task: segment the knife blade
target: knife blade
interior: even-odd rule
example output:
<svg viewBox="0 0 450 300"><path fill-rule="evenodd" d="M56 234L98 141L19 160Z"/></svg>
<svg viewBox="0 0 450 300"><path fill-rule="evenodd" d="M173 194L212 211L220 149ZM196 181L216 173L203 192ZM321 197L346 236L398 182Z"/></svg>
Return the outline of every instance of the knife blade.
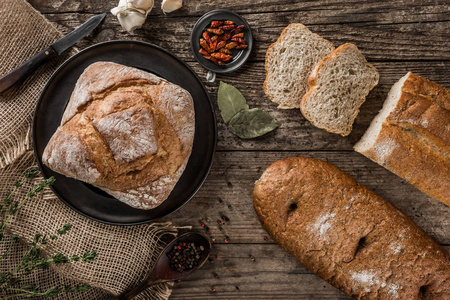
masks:
<svg viewBox="0 0 450 300"><path fill-rule="evenodd" d="M74 30L37 54L9 73L0 79L0 94L11 91L16 86L21 83L39 67L49 60L59 55L63 52L68 49L96 28L102 21L106 15L105 13L90 18L90 19Z"/></svg>

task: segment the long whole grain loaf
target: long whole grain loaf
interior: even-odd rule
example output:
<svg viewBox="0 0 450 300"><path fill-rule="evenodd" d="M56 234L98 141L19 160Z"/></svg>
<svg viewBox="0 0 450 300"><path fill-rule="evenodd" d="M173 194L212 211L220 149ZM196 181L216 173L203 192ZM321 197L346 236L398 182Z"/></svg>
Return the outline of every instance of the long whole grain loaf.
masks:
<svg viewBox="0 0 450 300"><path fill-rule="evenodd" d="M374 119L364 135L355 146L355 150L400 176L416 187L438 200L450 206L450 90L413 73L408 73L393 86L380 112Z"/></svg>
<svg viewBox="0 0 450 300"><path fill-rule="evenodd" d="M45 165L59 173L91 184L100 188L130 206L141 209L151 209L161 204L168 197L184 170L192 150L195 127L195 114L193 100L189 92L178 86L150 73L134 68L109 62L98 62L87 67L77 82L62 119L61 124L46 146L42 159Z"/></svg>
<svg viewBox="0 0 450 300"><path fill-rule="evenodd" d="M311 158L293 157L277 161L267 168L261 177L256 183L253 195L254 208L263 226L275 241L307 268L348 295L357 299L450 299L450 254L423 231L408 217L388 202L357 182L351 177L331 164Z"/></svg>

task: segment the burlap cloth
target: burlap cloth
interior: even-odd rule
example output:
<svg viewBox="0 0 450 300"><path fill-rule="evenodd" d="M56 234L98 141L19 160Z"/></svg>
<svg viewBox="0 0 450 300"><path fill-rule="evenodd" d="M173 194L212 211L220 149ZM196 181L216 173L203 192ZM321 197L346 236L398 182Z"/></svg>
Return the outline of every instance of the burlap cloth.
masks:
<svg viewBox="0 0 450 300"><path fill-rule="evenodd" d="M94 262L84 263L80 262L37 271L28 276L22 284L39 285L42 290L55 286L76 285L81 283L92 285L92 290L76 294L61 294L57 299L112 299L137 284L145 275L151 267L163 245L160 239L164 234L176 235L176 228L167 223L125 227L104 225L81 216L70 209L58 199L48 188L44 193L28 202L9 224L7 233L21 235L21 241L0 265L0 272L4 273L14 269L35 233L53 233L64 224L71 223L73 228L66 234L43 248L44 257L59 252L70 255L83 253L94 250L98 253L98 257ZM45 84L55 70L70 54L67 54L59 59L55 59L42 67L18 89L10 94L0 97L0 202L4 199L17 180L23 178L24 171L36 164L31 147L31 124L34 107ZM23 0L0 0L0 76L4 75L29 58L59 38L61 34L38 12ZM140 297L140 299L167 299L170 294L170 284L162 284L153 287ZM16 198L22 200L31 185L22 187ZM4 253L10 235L0 243L0 253Z"/></svg>

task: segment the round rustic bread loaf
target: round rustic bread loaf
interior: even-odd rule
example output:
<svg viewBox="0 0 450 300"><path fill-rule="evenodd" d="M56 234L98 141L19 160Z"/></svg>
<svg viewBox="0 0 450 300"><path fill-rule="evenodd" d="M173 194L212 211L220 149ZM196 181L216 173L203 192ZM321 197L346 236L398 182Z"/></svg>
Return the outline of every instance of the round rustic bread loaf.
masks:
<svg viewBox="0 0 450 300"><path fill-rule="evenodd" d="M100 188L130 206L141 209L151 209L161 204L168 196L184 171L192 149L195 129L195 115L192 97L188 92L180 87L152 74L133 68L109 62L98 62L89 66L79 78L63 116L61 124L45 148L42 161L51 169L66 176L84 181Z"/></svg>
<svg viewBox="0 0 450 300"><path fill-rule="evenodd" d="M413 221L389 203L331 164L311 158L291 157L276 162L267 169L256 183L253 196L254 207L263 226L277 243L311 271L352 297L359 299L450 299L450 254L417 226Z"/></svg>

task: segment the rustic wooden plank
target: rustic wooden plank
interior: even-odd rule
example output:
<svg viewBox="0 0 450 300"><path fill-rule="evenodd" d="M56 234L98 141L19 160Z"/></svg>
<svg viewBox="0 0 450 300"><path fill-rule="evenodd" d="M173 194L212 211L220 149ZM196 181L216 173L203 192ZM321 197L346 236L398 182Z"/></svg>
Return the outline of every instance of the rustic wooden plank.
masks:
<svg viewBox="0 0 450 300"><path fill-rule="evenodd" d="M276 13L249 14L245 16L253 30L255 41L255 46L250 59L264 61L266 49L277 39L284 27L293 22L303 22L314 32L319 34L333 42L336 46L348 42L355 43L367 57L370 60L387 61L410 60L450 60L450 40L447 35L450 30L450 7L447 12L441 12L446 18L442 21L425 23L418 19L414 22L398 23L394 24L366 23L361 22L341 24L330 23L310 24L303 18L301 12L295 11ZM115 39L135 39L154 43L170 50L185 60L194 61L189 45L190 31L199 17L175 17L150 16L143 28L135 31L132 35L123 31L115 17L108 14L103 24L95 31L94 38L90 37L79 43L83 47L95 43ZM66 14L45 14L48 19L57 24L57 28L64 32L69 32L93 15L92 14L68 13ZM324 18L319 10L314 18L323 20Z"/></svg>
<svg viewBox="0 0 450 300"><path fill-rule="evenodd" d="M170 17L191 16L199 16L208 11L220 8L231 9L240 14L252 14L270 12L284 12L299 11L303 12L302 17L307 20L313 20L317 23L375 22L379 23L393 23L441 21L448 9L448 1L444 0L400 1L381 0L364 2L352 0L329 1L325 0L309 0L303 1L289 0L285 1L269 0L242 0L238 2L231 0L199 0L195 1L184 1L183 8L169 15ZM43 13L64 13L68 12L89 13L96 13L108 11L117 5L118 0L87 0L83 1L71 0L28 0L31 4ZM161 16L160 5L161 1L157 0L151 14L153 16ZM309 24L313 22L302 21ZM320 14L320 18L315 17Z"/></svg>
<svg viewBox="0 0 450 300"><path fill-rule="evenodd" d="M256 150L260 149L269 150L307 150L318 149L351 150L353 146L360 138L380 108L392 84L409 71L415 72L450 88L450 79L447 75L450 68L450 61L425 62L417 61L395 62L372 62L380 73L380 84L371 92L356 121L352 134L348 137L343 137L323 131L309 124L297 110L278 110L274 104L268 100L262 89L265 74L263 62L252 61L248 63L239 71L229 75L218 75L216 83L207 85L216 109L219 131L219 142L218 149L225 150L239 149ZM252 107L257 106L266 110L282 123L282 127L262 138L248 141L242 140L231 134L223 122L217 110L216 101L216 94L219 80L223 80L234 85L241 90ZM169 34L165 41L159 40L155 37L140 39L148 42L152 42L162 46L166 46L180 57L192 56L188 44L183 45L182 49L172 48L168 41L174 38ZM104 28L95 32L93 41L91 37L80 43L80 49L91 43L116 38L114 29ZM203 80L206 76L206 71L195 62L189 64L199 75ZM80 21L74 19L72 26L76 27ZM53 15L58 17L62 15Z"/></svg>
<svg viewBox="0 0 450 300"><path fill-rule="evenodd" d="M355 143L359 140L382 105L392 85L406 73L411 71L436 82L446 87L450 87L450 79L448 75L450 68L450 62L372 62L380 74L380 81L378 86L370 93L355 122L353 132L347 137L342 137L317 128L307 122L298 109L292 110L277 110L277 105L268 100L264 93L262 88L265 77L264 63L249 63L236 73L225 75L218 75L216 82L212 84L205 82L215 107L218 124L219 143L218 150L315 150L352 150ZM232 134L223 122L216 104L216 98L218 83L222 80L240 89L251 107L261 107L282 123L281 127L265 136L254 140L242 140ZM189 64L202 78L206 78L206 71L196 63Z"/></svg>
<svg viewBox="0 0 450 300"><path fill-rule="evenodd" d="M163 219L182 226L193 225L193 231L207 231L200 223L205 223L215 241L212 260L191 277L175 285L171 299L264 299L350 299L333 287L309 272L270 239L264 239L267 234L260 225L254 212L251 199L254 182L271 163L284 157L302 155L330 161L398 207L441 244L450 245L450 223L447 218L450 208L427 196L385 169L352 151L352 145L358 140L381 105L391 85L408 71L413 71L450 88L448 73L450 66L450 42L448 38L450 27L450 7L447 0L398 1L314 0L297 1L293 0L215 0L184 1L184 8L166 17L159 10L161 0L157 0L155 7L144 27L133 34L123 32L115 17L109 14L103 24L90 36L77 44L80 49L98 42L116 39L133 39L154 43L168 49L186 61L203 79L207 73L194 61L189 45L190 28L203 13L216 8L229 8L243 15L250 23L254 32L256 44L249 63L238 72L228 75L219 75L216 83L206 84L216 108L219 130L219 151L210 175L202 188L191 201L177 212ZM337 45L347 42L355 43L380 71L380 84L369 96L356 122L354 132L346 138L327 133L310 125L297 110L281 111L263 95L262 86L265 75L263 63L266 48L276 40L284 27L293 22L301 22ZM251 107L261 107L278 119L284 126L267 136L251 141L240 140L229 132L217 111L216 95L219 79L235 85L244 93ZM119 0L29 0L31 4L40 11L62 31L67 33L96 13L108 12ZM305 150L328 150L310 152Z"/></svg>
<svg viewBox="0 0 450 300"><path fill-rule="evenodd" d="M302 156L313 157L331 162L352 176L358 181L392 203L410 217L439 243L450 245L450 221L448 217L450 213L450 208L426 195L387 170L355 152L239 152L218 152L211 173L203 186L192 200L178 211L162 220L167 221L172 221L181 226L192 225L194 230L207 231L200 225L203 221L209 228L210 236L216 239L216 243L224 243L227 237L229 243L271 243L263 239L267 234L260 225L252 206L252 195L254 183L268 166L277 160L292 156ZM218 219L224 224L219 226Z"/></svg>
<svg viewBox="0 0 450 300"><path fill-rule="evenodd" d="M332 286L308 271L277 245L215 245L212 261L206 263L201 269L185 280L175 284L171 299L261 299L265 298L276 299L310 299L314 296L318 299L350 299ZM213 256L217 254L217 259Z"/></svg>
<svg viewBox="0 0 450 300"><path fill-rule="evenodd" d="M208 262L196 273L175 285L170 299L295 299L330 299L336 300L351 299L338 290L310 272L277 245L270 244L264 245L234 245L215 245L212 256L212 260ZM214 287L215 292L211 291ZM447 245L446 249L450 250Z"/></svg>

